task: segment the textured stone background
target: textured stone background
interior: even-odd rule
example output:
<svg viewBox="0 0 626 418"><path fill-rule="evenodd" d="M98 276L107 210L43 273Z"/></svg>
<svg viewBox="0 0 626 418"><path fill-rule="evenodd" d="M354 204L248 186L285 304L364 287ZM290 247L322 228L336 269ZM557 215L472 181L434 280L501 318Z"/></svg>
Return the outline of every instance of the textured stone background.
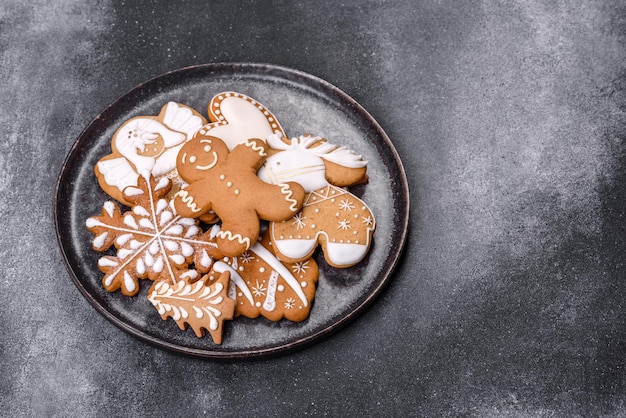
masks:
<svg viewBox="0 0 626 418"><path fill-rule="evenodd" d="M3 1L0 5L0 213L2 217L0 279L0 414L8 416L243 416L292 415L371 416L623 416L626 412L626 287L624 267L626 211L626 7L619 1L436 2L392 1L239 2L75 1ZM82 298L67 274L58 251L51 214L54 185L63 160L79 133L101 109L142 81L183 66L219 61L264 62L296 68L331 81L361 103L384 127L402 156L411 190L411 227L404 258L387 290L365 314L341 332L309 348L274 359L224 363L180 356L139 342L104 319Z"/></svg>

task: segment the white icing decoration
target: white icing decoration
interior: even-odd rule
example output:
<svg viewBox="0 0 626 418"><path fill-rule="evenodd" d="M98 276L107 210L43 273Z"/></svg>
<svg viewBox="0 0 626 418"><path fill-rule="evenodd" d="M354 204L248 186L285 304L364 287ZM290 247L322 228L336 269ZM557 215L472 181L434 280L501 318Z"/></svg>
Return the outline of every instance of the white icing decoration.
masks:
<svg viewBox="0 0 626 418"><path fill-rule="evenodd" d="M173 255L170 255L170 259L176 264L178 265L182 265L185 261L185 257L181 255L177 254Z"/></svg>
<svg viewBox="0 0 626 418"><path fill-rule="evenodd" d="M250 303L250 304L254 304L253 296L252 295L244 280L236 270L229 265L221 261L216 261L213 268L215 272L222 273L229 270L231 283L239 288L243 293Z"/></svg>
<svg viewBox="0 0 626 418"><path fill-rule="evenodd" d="M137 261L136 266L136 270L139 275L141 275L145 274L146 270L146 267L144 262L141 258Z"/></svg>
<svg viewBox="0 0 626 418"><path fill-rule="evenodd" d="M273 311L276 306L275 296L279 274L274 269L271 274L269 279L266 300L264 301L263 308L267 311Z"/></svg>
<svg viewBox="0 0 626 418"><path fill-rule="evenodd" d="M108 201L104 203L103 208L105 210L109 217L113 217L115 206L113 202L109 201Z"/></svg>
<svg viewBox="0 0 626 418"><path fill-rule="evenodd" d="M283 151L301 151L315 155L323 159L348 168L361 168L367 166L367 161L363 160L362 156L345 147L335 145L318 136L301 136L298 138L293 138L288 142L283 141L281 134L275 134L267 137L267 142L272 148Z"/></svg>
<svg viewBox="0 0 626 418"><path fill-rule="evenodd" d="M133 292L137 288L133 279L128 273L129 272L124 271L124 286L129 292Z"/></svg>
<svg viewBox="0 0 626 418"><path fill-rule="evenodd" d="M201 211L201 209L197 207L195 203L194 202L193 197L189 196L187 191L183 189L184 190L179 190L176 194L176 196L180 196L183 203L185 203L188 208L193 212L196 213Z"/></svg>
<svg viewBox="0 0 626 418"><path fill-rule="evenodd" d="M106 257L103 257L98 260L98 265L102 267L114 267L119 265L119 263L111 259Z"/></svg>
<svg viewBox="0 0 626 418"><path fill-rule="evenodd" d="M164 240L163 243L164 247L170 251L174 251L178 250L179 246L177 242L169 240Z"/></svg>
<svg viewBox="0 0 626 418"><path fill-rule="evenodd" d="M104 244L108 235L108 232L103 232L103 233L95 237L93 241L93 246L96 248L101 248Z"/></svg>
<svg viewBox="0 0 626 418"><path fill-rule="evenodd" d="M258 177L263 181L270 184L279 184L292 181L298 183L304 188L307 193L321 188L328 184L325 174L326 168L321 158L315 155L299 151L282 151L267 158L263 165L257 172Z"/></svg>
<svg viewBox="0 0 626 418"><path fill-rule="evenodd" d="M294 291L302 301L305 307L309 304L298 282L288 269L269 251L258 242L250 249L255 253L281 275L285 281Z"/></svg>
<svg viewBox="0 0 626 418"><path fill-rule="evenodd" d="M252 104L250 99L243 95L237 94L232 94L228 96L217 97L221 102L219 106L220 110L220 115L218 118L221 122L209 124L206 128L207 134L222 139L229 149L231 150L241 143L250 138L257 138L264 139L275 132L264 114L264 109Z"/></svg>
<svg viewBox="0 0 626 418"><path fill-rule="evenodd" d="M248 237L244 237L240 234L234 234L230 231L224 230L220 230L217 234L217 238L225 239L229 241L235 241L235 240L240 244L245 244L245 247L247 250L250 246L250 238Z"/></svg>
<svg viewBox="0 0 626 418"><path fill-rule="evenodd" d="M205 249L202 250L202 255L200 260L200 264L204 267L207 268L211 266L212 260L209 256Z"/></svg>
<svg viewBox="0 0 626 418"><path fill-rule="evenodd" d="M133 208L133 212L138 215L141 216L150 216L150 214L148 210L141 206L136 206Z"/></svg>
<svg viewBox="0 0 626 418"><path fill-rule="evenodd" d="M213 160L210 164L202 166L200 165L196 165L195 168L202 171L207 171L211 169L217 165L218 161L218 157L217 152L213 151Z"/></svg>
<svg viewBox="0 0 626 418"><path fill-rule="evenodd" d="M333 263L337 265L348 265L357 263L359 261L367 254L369 246L360 244L336 243L328 242L326 246L326 257Z"/></svg>

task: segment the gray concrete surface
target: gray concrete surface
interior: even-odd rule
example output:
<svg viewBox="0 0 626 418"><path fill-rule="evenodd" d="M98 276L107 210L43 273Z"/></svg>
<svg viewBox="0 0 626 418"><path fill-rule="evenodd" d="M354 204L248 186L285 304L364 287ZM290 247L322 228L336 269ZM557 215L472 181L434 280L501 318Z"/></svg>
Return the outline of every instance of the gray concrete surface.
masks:
<svg viewBox="0 0 626 418"><path fill-rule="evenodd" d="M626 214L626 6L620 1L437 2L391 1L242 2L4 1L0 6L0 213L2 217L0 279L0 414L6 416L562 416L623 416L626 412L626 279L624 262ZM273 63L299 69L328 80L359 101L385 129L402 157L411 190L411 227L403 261L383 295L359 319L335 335L311 347L273 359L226 363L181 356L142 343L110 324L83 299L68 276L57 247L52 215L53 188L64 158L82 129L109 103L144 80L183 66L222 61Z"/></svg>

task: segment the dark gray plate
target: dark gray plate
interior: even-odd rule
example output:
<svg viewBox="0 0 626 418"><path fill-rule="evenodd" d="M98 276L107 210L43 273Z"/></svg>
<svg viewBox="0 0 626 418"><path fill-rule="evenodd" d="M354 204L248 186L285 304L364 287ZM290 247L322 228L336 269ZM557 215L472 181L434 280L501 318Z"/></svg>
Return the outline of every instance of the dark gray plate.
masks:
<svg viewBox="0 0 626 418"><path fill-rule="evenodd" d="M59 176L55 197L54 213L58 239L70 275L81 293L102 315L127 332L147 342L183 353L214 358L240 358L274 354L301 347L316 341L345 325L365 309L383 289L399 259L407 234L409 205L408 186L401 162L390 140L375 120L357 103L342 91L327 82L303 72L275 66L256 64L208 64L176 70L143 83L113 103L94 119L78 138L66 159ZM205 114L209 100L217 93L228 90L238 91L257 99L272 111L290 137L308 133L326 137L333 142L353 148L368 161L369 183L350 189L371 207L376 217L377 227L369 254L359 265L346 269L335 269L326 264L319 250L314 256L320 267L319 285L309 319L299 323L284 321L275 323L262 319L239 318L226 322L222 346L214 344L209 336L200 339L189 329L181 331L172 320L163 321L145 297L151 282L144 282L140 293L135 298L106 292L101 285L102 273L98 270L97 261L103 254L91 250L92 235L85 227L86 218L99 214L103 203L110 198L100 190L93 171L95 163L110 152L111 137L119 125L131 117L142 115L157 115L164 102L175 101L189 105Z"/></svg>

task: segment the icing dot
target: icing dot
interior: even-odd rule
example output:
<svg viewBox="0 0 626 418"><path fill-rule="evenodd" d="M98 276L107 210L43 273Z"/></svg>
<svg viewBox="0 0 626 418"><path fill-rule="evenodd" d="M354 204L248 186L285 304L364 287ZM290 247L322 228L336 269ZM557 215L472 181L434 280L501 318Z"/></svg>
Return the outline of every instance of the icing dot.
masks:
<svg viewBox="0 0 626 418"><path fill-rule="evenodd" d="M332 201L330 202L335 203L335 199L334 198L330 200Z"/></svg>
<svg viewBox="0 0 626 418"><path fill-rule="evenodd" d="M314 229L316 228L316 225L315 224L311 224L311 228Z"/></svg>
<svg viewBox="0 0 626 418"><path fill-rule="evenodd" d="M284 237L282 234L280 237L281 240L285 238Z"/></svg>
<svg viewBox="0 0 626 418"><path fill-rule="evenodd" d="M231 187L232 185L232 181L231 183L230 181L226 183L227 187Z"/></svg>
<svg viewBox="0 0 626 418"><path fill-rule="evenodd" d="M189 158L189 162L193 164L193 162L194 164L197 160L196 156L192 156Z"/></svg>
<svg viewBox="0 0 626 418"><path fill-rule="evenodd" d="M261 307L261 303L260 302L256 302L255 305L257 307Z"/></svg>
<svg viewBox="0 0 626 418"><path fill-rule="evenodd" d="M242 267L241 265L238 269L240 270L238 271L243 271L244 269L243 265Z"/></svg>
<svg viewBox="0 0 626 418"><path fill-rule="evenodd" d="M268 120L269 122L273 122L274 119L271 117L269 117Z"/></svg>
<svg viewBox="0 0 626 418"><path fill-rule="evenodd" d="M226 93L225 95L226 97L230 97L231 95L231 93Z"/></svg>
<svg viewBox="0 0 626 418"><path fill-rule="evenodd" d="M317 207L314 211L315 213L319 213L320 209L318 208Z"/></svg>
<svg viewBox="0 0 626 418"><path fill-rule="evenodd" d="M224 180L225 179L225 175L221 174L223 175L220 175L220 180Z"/></svg>
<svg viewBox="0 0 626 418"><path fill-rule="evenodd" d="M304 281L301 282L301 287L304 288L307 286L307 283Z"/></svg>
<svg viewBox="0 0 626 418"><path fill-rule="evenodd" d="M338 241L341 243L343 243L343 240Z"/></svg>
<svg viewBox="0 0 626 418"><path fill-rule="evenodd" d="M276 124L272 124L272 128L276 128L278 126Z"/></svg>
<svg viewBox="0 0 626 418"><path fill-rule="evenodd" d="M218 95L218 100L222 101L224 98L221 94L219 97Z"/></svg>
<svg viewBox="0 0 626 418"><path fill-rule="evenodd" d="M218 115L221 113L220 110L215 110L214 113Z"/></svg>
<svg viewBox="0 0 626 418"><path fill-rule="evenodd" d="M359 240L355 240L355 243L358 244L359 244Z"/></svg>
<svg viewBox="0 0 626 418"><path fill-rule="evenodd" d="M279 285L277 288L277 290L281 292L284 291L284 287L283 285Z"/></svg>
<svg viewBox="0 0 626 418"><path fill-rule="evenodd" d="M356 220L358 218L358 214L355 214L354 217Z"/></svg>
<svg viewBox="0 0 626 418"><path fill-rule="evenodd" d="M269 112L267 111L265 111L263 112L265 116L268 116L269 114Z"/></svg>
<svg viewBox="0 0 626 418"><path fill-rule="evenodd" d="M312 200L315 200L313 201L317 200L317 198L315 195Z"/></svg>
<svg viewBox="0 0 626 418"><path fill-rule="evenodd" d="M240 192L239 189L235 189L234 191L235 195L239 195Z"/></svg>
<svg viewBox="0 0 626 418"><path fill-rule="evenodd" d="M265 271L265 269L266 268L263 267L259 268L259 272L262 273L266 272Z"/></svg>
<svg viewBox="0 0 626 418"><path fill-rule="evenodd" d="M220 103L219 102L215 102L214 105L214 107L218 108L220 107ZM221 95L220 98L221 100Z"/></svg>
<svg viewBox="0 0 626 418"><path fill-rule="evenodd" d="M228 262L229 258L228 260L228 257L224 257L223 260L224 262Z"/></svg>
<svg viewBox="0 0 626 418"><path fill-rule="evenodd" d="M364 206L363 205L362 210L366 210L366 207Z"/></svg>
<svg viewBox="0 0 626 418"><path fill-rule="evenodd" d="M203 149L204 149L204 151L208 153L209 152L211 151L211 147L210 145L206 145Z"/></svg>
<svg viewBox="0 0 626 418"><path fill-rule="evenodd" d="M357 233L359 232L355 230L353 233L355 235L359 234Z"/></svg>
<svg viewBox="0 0 626 418"><path fill-rule="evenodd" d="M337 211L336 216L338 217L340 215Z"/></svg>
<svg viewBox="0 0 626 418"><path fill-rule="evenodd" d="M224 117L223 116L219 116L219 120L223 121L224 119Z"/></svg>
<svg viewBox="0 0 626 418"><path fill-rule="evenodd" d="M242 292L239 292L238 295L238 297L242 297L243 296Z"/></svg>

